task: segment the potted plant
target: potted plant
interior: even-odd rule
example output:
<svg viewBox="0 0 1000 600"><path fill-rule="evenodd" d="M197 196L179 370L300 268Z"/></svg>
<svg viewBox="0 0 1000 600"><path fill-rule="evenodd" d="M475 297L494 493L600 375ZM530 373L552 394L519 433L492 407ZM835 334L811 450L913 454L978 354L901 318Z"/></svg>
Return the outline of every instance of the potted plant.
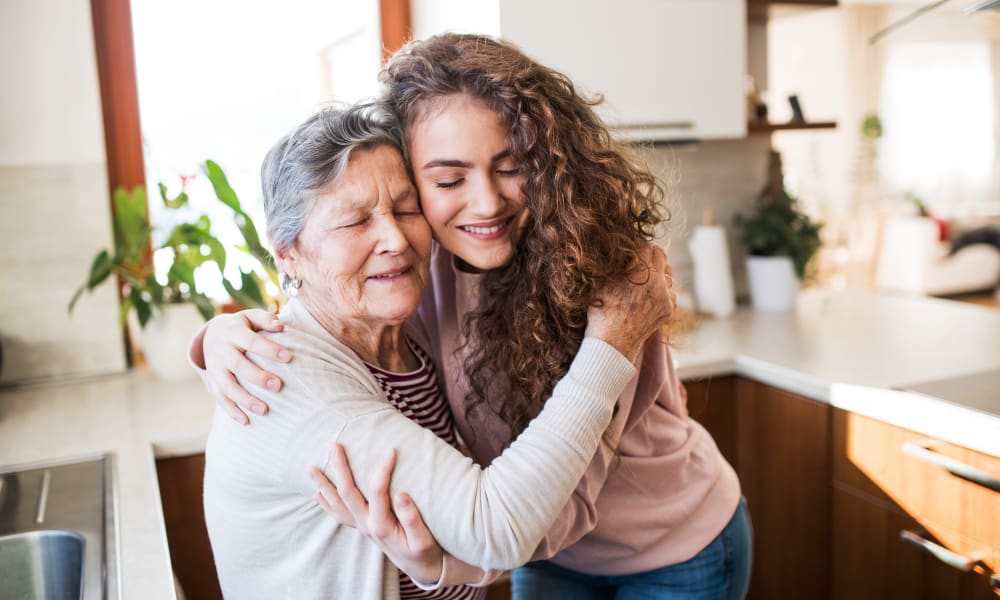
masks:
<svg viewBox="0 0 1000 600"><path fill-rule="evenodd" d="M768 182L757 199L755 209L749 216L737 215L734 220L741 240L748 250L747 269L753 308L764 311L785 311L791 308L809 262L820 247L820 225L799 209L797 202L784 188L780 154L771 150L769 162Z"/></svg>
<svg viewBox="0 0 1000 600"><path fill-rule="evenodd" d="M124 285L120 314L123 325L127 323L127 316L133 312L142 331L142 343L149 366L162 379L179 379L194 373L186 364L186 344L202 320L210 319L216 312L215 303L199 289L195 279L195 270L211 262L223 285L234 301L245 307L268 307L276 301L267 290L265 277L277 283L277 277L270 254L261 244L252 221L242 208L223 171L212 161L206 161L203 168L213 185L218 199L231 208L245 244L238 248L256 258L263 276L254 270L240 272L240 287L235 286L223 276L227 258L226 248L212 231L210 218L204 214L174 225L154 251L151 242L154 227L150 223L145 189L139 186L130 191L120 188L114 194L114 248L100 251L93 260L87 280L77 290L69 304L70 312L83 291L91 291L113 275L119 276ZM166 184L159 183L161 201L168 210L179 210L188 205L189 197L183 186L176 196L170 198ZM157 278L152 253L161 265L161 275Z"/></svg>

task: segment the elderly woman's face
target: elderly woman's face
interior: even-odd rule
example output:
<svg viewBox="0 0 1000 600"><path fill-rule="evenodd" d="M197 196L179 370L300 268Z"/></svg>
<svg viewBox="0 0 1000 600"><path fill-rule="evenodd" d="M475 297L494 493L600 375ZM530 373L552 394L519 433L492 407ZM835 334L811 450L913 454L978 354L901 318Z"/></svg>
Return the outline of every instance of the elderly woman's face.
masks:
<svg viewBox="0 0 1000 600"><path fill-rule="evenodd" d="M411 182L399 152L387 146L353 152L346 171L337 182L318 191L314 205L293 249L289 253L291 272L305 281L299 294L313 299L323 312L335 318L370 321L374 324L400 322L416 310L428 275L431 231L421 212L416 191Z"/></svg>

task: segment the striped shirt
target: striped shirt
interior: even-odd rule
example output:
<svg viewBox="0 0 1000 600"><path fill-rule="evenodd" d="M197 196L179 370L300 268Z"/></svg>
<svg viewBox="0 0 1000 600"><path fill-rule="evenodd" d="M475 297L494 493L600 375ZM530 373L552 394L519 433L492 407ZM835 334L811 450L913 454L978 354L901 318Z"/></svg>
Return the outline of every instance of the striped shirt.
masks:
<svg viewBox="0 0 1000 600"><path fill-rule="evenodd" d="M408 346L420 361L420 366L415 370L405 373L395 373L383 370L369 363L365 363L394 407L410 419L429 430L454 447L458 447L451 412L439 388L433 362L426 352L407 337ZM455 586L433 590L423 590L416 586L407 574L400 571L400 600L485 600L487 591L483 587Z"/></svg>

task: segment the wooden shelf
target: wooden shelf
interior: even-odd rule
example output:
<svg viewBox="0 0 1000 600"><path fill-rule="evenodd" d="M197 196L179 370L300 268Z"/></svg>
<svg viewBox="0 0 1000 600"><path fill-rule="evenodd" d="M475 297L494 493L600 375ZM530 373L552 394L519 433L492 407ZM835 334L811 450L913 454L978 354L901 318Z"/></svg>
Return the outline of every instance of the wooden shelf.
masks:
<svg viewBox="0 0 1000 600"><path fill-rule="evenodd" d="M838 0L747 0L747 15L749 20L755 22L766 21L770 19L784 17L819 8L830 8L838 6Z"/></svg>
<svg viewBox="0 0 1000 600"><path fill-rule="evenodd" d="M752 134L757 133L768 133L776 131L791 130L826 129L833 129L837 126L836 122L830 121L819 122L797 121L793 121L784 123L752 122L748 122L748 133Z"/></svg>

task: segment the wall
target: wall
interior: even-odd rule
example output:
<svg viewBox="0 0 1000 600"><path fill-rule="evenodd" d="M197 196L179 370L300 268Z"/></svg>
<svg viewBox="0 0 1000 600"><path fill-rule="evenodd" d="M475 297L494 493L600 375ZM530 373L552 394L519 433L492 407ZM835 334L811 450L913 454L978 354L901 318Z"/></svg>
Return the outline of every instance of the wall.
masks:
<svg viewBox="0 0 1000 600"><path fill-rule="evenodd" d="M88 0L6 0L0 4L0 124L0 274L0 341L4 347L0 384L64 376L112 372L126 368L122 336L117 320L117 300L113 286L107 285L81 300L71 316L65 310L75 288L82 282L98 249L112 244L101 110Z"/></svg>
<svg viewBox="0 0 1000 600"><path fill-rule="evenodd" d="M701 223L706 209L711 209L713 223L727 226L731 265L738 298L747 296L744 260L745 253L733 232L732 221L734 214L749 211L766 181L766 171L770 141L767 135L752 135L744 139L724 140L697 143L689 145L659 146L646 151L647 159L655 174L667 187L668 205L672 212L670 224L660 243L666 249L676 277L687 291L691 291L693 267L687 245L693 227Z"/></svg>

